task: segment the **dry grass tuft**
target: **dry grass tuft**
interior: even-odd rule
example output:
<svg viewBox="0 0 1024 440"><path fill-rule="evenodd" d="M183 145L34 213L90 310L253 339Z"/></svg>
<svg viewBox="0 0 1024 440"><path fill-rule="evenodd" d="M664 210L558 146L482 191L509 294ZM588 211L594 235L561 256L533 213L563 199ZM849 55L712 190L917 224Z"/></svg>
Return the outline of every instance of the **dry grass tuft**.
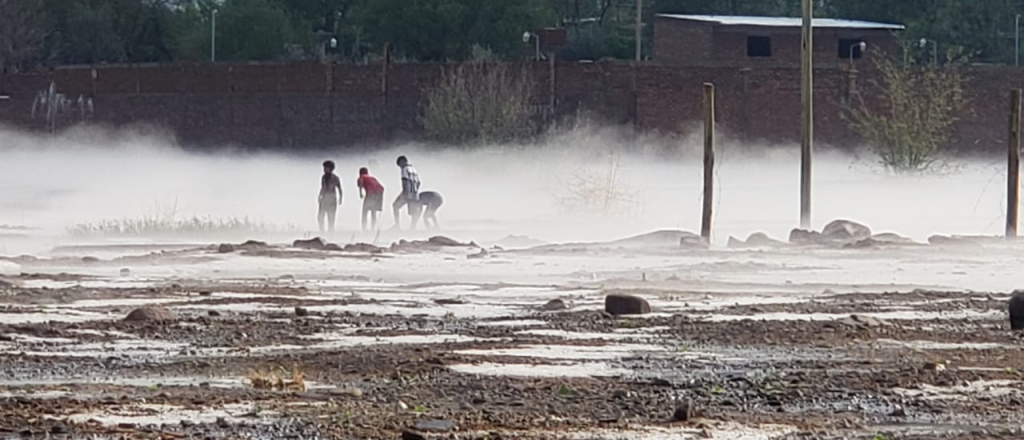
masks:
<svg viewBox="0 0 1024 440"><path fill-rule="evenodd" d="M278 366L276 370L272 367L268 367L266 371L254 370L249 371L248 378L254 388L259 389L282 391L305 391L306 389L304 374L297 365L294 365L288 379L289 372L284 367Z"/></svg>

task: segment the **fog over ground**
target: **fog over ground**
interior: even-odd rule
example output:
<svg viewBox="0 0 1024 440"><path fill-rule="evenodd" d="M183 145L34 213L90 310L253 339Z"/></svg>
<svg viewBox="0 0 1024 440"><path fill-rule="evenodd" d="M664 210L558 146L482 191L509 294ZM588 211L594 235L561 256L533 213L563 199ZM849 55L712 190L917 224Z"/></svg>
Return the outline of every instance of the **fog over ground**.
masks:
<svg viewBox="0 0 1024 440"><path fill-rule="evenodd" d="M74 225L111 219L158 217L244 218L279 225L293 225L315 234L318 185L324 158L336 161L346 196L338 214L337 241L370 240L374 236L358 234L360 201L355 183L359 166L369 166L386 188L382 227L392 226L390 204L401 184L394 158L403 153L420 172L424 190L438 190L446 200L438 215L447 234L483 242L515 234L546 241L608 240L665 228L700 231L702 178L699 134L686 138L631 137L606 128L578 127L548 137L530 146L488 146L460 149L404 144L364 151L354 147L327 154L245 153L229 150L212 153L186 152L161 136L124 131L74 130L55 137L0 130L0 224L40 228L30 233L34 242L0 234L0 254L43 252L56 245L82 242L64 231ZM999 160L955 163L957 170L923 176L896 176L886 172L870 154L849 154L819 149L814 158L813 216L815 229L838 217L866 223L877 232L896 232L922 241L932 234L1001 234L1005 209L1005 164ZM717 155L714 245L724 245L730 234L741 238L760 230L783 240L799 220L799 149L797 145L740 144L722 140ZM616 196L603 198L610 187Z"/></svg>

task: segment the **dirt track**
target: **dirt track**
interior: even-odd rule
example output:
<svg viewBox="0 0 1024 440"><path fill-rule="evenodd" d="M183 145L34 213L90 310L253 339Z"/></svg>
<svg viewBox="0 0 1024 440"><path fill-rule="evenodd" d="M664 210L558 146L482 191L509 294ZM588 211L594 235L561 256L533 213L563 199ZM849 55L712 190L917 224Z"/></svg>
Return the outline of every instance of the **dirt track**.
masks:
<svg viewBox="0 0 1024 440"><path fill-rule="evenodd" d="M428 438L705 438L744 439L793 438L933 439L1021 438L1024 354L1019 336L1005 329L1006 292L948 292L894 288L902 293L838 292L798 295L733 292L726 294L673 285L683 277L658 268L665 255L655 255L656 264L626 260L621 269L644 274L627 280L612 267L576 281L538 277L537 282L393 282L379 277L371 256L323 260L318 252L270 252L232 257L251 265L271 267L284 261L345 262L353 267L320 277L269 268L259 277L103 276L122 267L200 266L220 260L211 250L189 250L87 263L78 259L21 261L23 275L5 277L0 318L0 435L80 439L85 434L152 438L397 438L418 423ZM611 291L637 294L651 300L656 313L639 317L614 317L601 311L603 296ZM173 322L123 322L132 308L157 304L179 315ZM468 251L382 256L418 265L466 261ZM252 372L270 369L288 383L296 370L303 376L300 385L281 390L255 388ZM482 264L528 266L537 264L528 253L497 254ZM673 414L681 402L691 402L696 414L687 422L673 422ZM544 311L540 306L554 297L567 301L568 310ZM297 317L297 306L310 314Z"/></svg>

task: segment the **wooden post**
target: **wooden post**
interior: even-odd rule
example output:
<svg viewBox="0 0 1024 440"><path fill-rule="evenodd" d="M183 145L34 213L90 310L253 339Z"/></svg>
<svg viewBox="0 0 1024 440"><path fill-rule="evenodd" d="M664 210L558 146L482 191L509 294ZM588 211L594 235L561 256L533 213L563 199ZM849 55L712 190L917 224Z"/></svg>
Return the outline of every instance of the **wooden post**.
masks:
<svg viewBox="0 0 1024 440"><path fill-rule="evenodd" d="M801 172L800 223L802 229L811 229L811 168L813 133L813 72L812 63L813 35L812 28L813 0L802 0L803 19L802 26L802 64L801 87L802 108L801 135L802 139L801 148Z"/></svg>
<svg viewBox="0 0 1024 440"><path fill-rule="evenodd" d="M384 134L389 139L392 132L392 125L390 120L389 103L390 72L391 58L391 48L388 42L384 46L381 80L381 86L382 108L381 115Z"/></svg>
<svg viewBox="0 0 1024 440"><path fill-rule="evenodd" d="M715 109L714 84L710 83L703 84L704 108L704 159L703 164L704 180L703 205L701 235L705 242L710 243L712 226L713 192L714 177Z"/></svg>
<svg viewBox="0 0 1024 440"><path fill-rule="evenodd" d="M1021 89L1013 89L1011 93L1011 102L1009 127L1008 160L1006 235L1006 239L1015 239L1017 235L1019 207L1020 165L1021 106Z"/></svg>

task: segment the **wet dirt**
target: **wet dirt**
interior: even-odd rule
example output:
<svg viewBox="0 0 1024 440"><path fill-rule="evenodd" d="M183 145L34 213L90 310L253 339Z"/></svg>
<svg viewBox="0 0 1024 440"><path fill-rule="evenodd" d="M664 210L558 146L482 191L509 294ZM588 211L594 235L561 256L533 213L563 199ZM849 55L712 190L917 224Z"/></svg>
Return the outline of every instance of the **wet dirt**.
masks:
<svg viewBox="0 0 1024 440"><path fill-rule="evenodd" d="M607 282L596 276L585 282L544 280L533 284L440 281L386 282L360 265L376 264L362 257L327 257L306 252L278 251L234 256L272 266L288 260L355 265L324 277L294 276L288 266L255 276L191 277L187 274L140 279L145 286L117 285L118 276L90 272L80 258L22 261L33 274L8 275L0 309L0 437L51 438L353 438L395 438L424 420L444 428L426 438L734 438L739 439L1020 438L1024 398L1024 340L1003 322L1007 292L948 292L919 290L885 293L824 292L787 301L757 295L714 297L662 283L656 290L632 289L655 300L655 314L615 318L600 309ZM131 261L188 268L209 258L206 248L137 257ZM143 305L159 305L175 312L176 321L125 322L124 315ZM253 378L264 374L291 380L298 372L301 385L279 390L255 388ZM691 402L696 418L683 422L671 420L680 402ZM566 311L544 311L540 306L555 297L567 301ZM386 257L432 260L421 251ZM434 260L449 262L451 254L438 254Z"/></svg>

